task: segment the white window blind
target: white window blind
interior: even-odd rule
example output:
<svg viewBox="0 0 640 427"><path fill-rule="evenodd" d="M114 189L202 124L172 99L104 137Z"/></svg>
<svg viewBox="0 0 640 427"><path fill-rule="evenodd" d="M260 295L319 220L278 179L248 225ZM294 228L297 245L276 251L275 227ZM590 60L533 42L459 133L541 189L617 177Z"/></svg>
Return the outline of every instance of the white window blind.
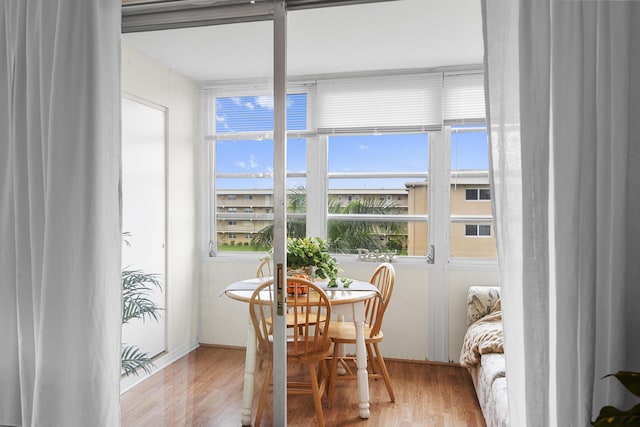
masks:
<svg viewBox="0 0 640 427"><path fill-rule="evenodd" d="M445 122L469 120L483 120L485 116L484 78L482 73L475 73L471 74L453 74L444 76L443 93L443 100L444 118Z"/></svg>
<svg viewBox="0 0 640 427"><path fill-rule="evenodd" d="M440 128L442 120L441 106L442 102L442 75L440 73L399 76L387 76L371 78L348 78L317 81L318 133L337 133L362 130L374 132L424 130L436 130Z"/></svg>

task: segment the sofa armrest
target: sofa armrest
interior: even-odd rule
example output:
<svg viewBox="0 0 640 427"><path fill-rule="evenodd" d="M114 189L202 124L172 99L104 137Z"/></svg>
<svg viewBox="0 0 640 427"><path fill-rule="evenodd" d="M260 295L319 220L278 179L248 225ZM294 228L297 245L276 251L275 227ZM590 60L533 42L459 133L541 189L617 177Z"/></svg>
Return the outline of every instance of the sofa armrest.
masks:
<svg viewBox="0 0 640 427"><path fill-rule="evenodd" d="M473 323L482 317L490 313L491 310L495 304L500 298L500 288L497 286L472 286L468 289L467 300L467 326Z"/></svg>

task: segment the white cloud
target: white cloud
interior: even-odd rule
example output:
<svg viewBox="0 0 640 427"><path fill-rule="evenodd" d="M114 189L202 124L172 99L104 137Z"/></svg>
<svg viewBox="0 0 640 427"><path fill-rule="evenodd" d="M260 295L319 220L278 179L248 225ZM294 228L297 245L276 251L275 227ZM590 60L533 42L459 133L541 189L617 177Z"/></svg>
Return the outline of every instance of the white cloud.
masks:
<svg viewBox="0 0 640 427"><path fill-rule="evenodd" d="M255 105L253 103L249 102L245 102L244 106L249 109L251 110L255 109Z"/></svg>
<svg viewBox="0 0 640 427"><path fill-rule="evenodd" d="M253 169L257 167L258 165L259 164L255 161L255 157L252 155L250 155L249 166L249 168Z"/></svg>
<svg viewBox="0 0 640 427"><path fill-rule="evenodd" d="M224 122L226 121L226 117L223 115L216 115L216 121L219 122Z"/></svg>
<svg viewBox="0 0 640 427"><path fill-rule="evenodd" d="M246 170L253 169L257 168L259 165L257 161L256 160L254 155L250 155L249 159L245 161L236 161L236 165L238 168Z"/></svg>
<svg viewBox="0 0 640 427"><path fill-rule="evenodd" d="M368 146L366 145L360 145L359 147L360 151L364 151L368 150Z"/></svg>
<svg viewBox="0 0 640 427"><path fill-rule="evenodd" d="M230 97L231 101L235 103L236 105L240 106L241 104L241 98L239 97Z"/></svg>

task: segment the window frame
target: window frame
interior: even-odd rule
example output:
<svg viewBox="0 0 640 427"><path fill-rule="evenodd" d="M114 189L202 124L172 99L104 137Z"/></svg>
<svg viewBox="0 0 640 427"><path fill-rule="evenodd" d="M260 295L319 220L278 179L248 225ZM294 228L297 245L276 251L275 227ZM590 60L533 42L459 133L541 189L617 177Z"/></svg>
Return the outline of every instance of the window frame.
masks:
<svg viewBox="0 0 640 427"><path fill-rule="evenodd" d="M479 187L475 188L466 188L465 191L465 201L470 202L490 202L491 200L491 195L490 188L483 188ZM475 191L476 197L474 198L470 198L468 197L469 191ZM489 193L489 197L487 198L482 198L481 193L482 195L483 191L488 191Z"/></svg>
<svg viewBox="0 0 640 427"><path fill-rule="evenodd" d="M346 174L329 173L323 162L314 162L318 157L327 159L328 135L316 132L314 124L315 113L315 80L295 82L288 85L287 93L307 93L307 131L287 131L287 138L306 138L307 158L307 172L287 172L287 178L306 178L307 204L307 213L287 214L287 218L306 218L307 226L307 235L320 236L326 238L328 221L336 219L357 221L366 220L392 220L407 223L411 221L428 223L427 245L437 245L440 258L445 256L448 263L469 261L465 259L458 260L449 256L449 227L451 222L460 222L472 219L476 222L492 224L493 217L459 218L449 213L450 199L450 185L442 186L437 191L434 185L429 185L429 211L426 215L412 216L402 214L365 217L349 215L329 214L325 208L328 204L328 192L329 180ZM214 141L235 138L240 140L241 136L225 133L218 136L205 132L209 163L207 181L211 183L209 190L209 256L229 255L234 256L238 254L217 251L217 227L218 217L244 219L257 215L266 220L273 220L273 210L257 213L223 213L217 212L216 199L215 178L243 177L241 174L214 175L215 158L212 154ZM421 131L428 134L430 168L424 175L439 176L451 182L452 174L448 167L452 125L472 123L485 128L484 120L467 120L459 122L451 121L443 122L441 128L432 127ZM259 96L269 92L268 88L255 84L250 85L212 86L204 88L206 105L204 109L209 121L215 119L215 98L227 96ZM380 178L389 177L385 173L360 174L360 178ZM434 216L434 206L445 201L446 211ZM427 255L399 256L397 260L428 259ZM446 157L446 167L435 168L433 163L436 158L441 160ZM363 130L349 129L338 133L342 135L361 134ZM253 137L273 139L273 132L261 132ZM389 129L381 129L379 133L412 133ZM338 253L337 258L353 258L354 254L343 255ZM478 188L476 201L491 201L482 199ZM215 130L215 124L206 127ZM355 196L351 195L347 197L356 200ZM485 260L471 259L475 262ZM381 193L380 197L389 198ZM234 199L243 196L235 195ZM448 152L443 156L442 151Z"/></svg>
<svg viewBox="0 0 640 427"><path fill-rule="evenodd" d="M477 223L473 224L469 224L465 223L465 238L491 238L492 236L491 230L492 226L492 224L479 224ZM481 227L488 227L489 229L489 234L481 234L480 231ZM468 234L467 231L470 226L476 227L475 228L476 234Z"/></svg>

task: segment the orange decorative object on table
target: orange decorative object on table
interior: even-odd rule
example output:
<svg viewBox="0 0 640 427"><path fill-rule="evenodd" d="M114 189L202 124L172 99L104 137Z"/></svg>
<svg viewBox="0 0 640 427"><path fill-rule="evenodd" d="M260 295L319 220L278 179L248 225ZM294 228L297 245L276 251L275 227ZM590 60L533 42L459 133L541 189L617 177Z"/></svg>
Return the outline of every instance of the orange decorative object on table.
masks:
<svg viewBox="0 0 640 427"><path fill-rule="evenodd" d="M308 291L308 285L298 284L297 287L297 295L305 295ZM310 281L312 281L311 277L307 274L301 273L293 273L287 275L290 277L295 277L304 279ZM296 286L295 282L291 282L287 281L287 290L288 294L293 295L296 291Z"/></svg>

